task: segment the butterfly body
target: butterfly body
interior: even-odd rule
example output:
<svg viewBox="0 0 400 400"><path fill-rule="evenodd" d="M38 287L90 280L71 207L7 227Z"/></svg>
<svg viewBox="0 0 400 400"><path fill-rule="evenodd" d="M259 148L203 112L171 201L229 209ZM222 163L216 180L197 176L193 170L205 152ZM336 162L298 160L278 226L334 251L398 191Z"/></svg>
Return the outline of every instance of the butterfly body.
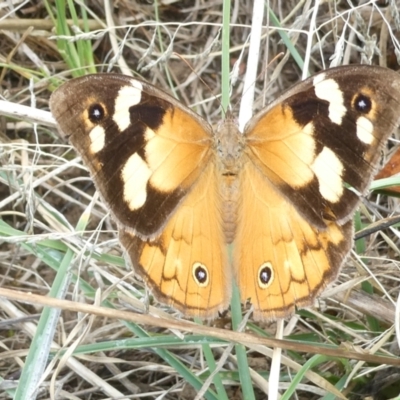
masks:
<svg viewBox="0 0 400 400"><path fill-rule="evenodd" d="M51 109L61 129L78 151L91 172L97 187L117 222L120 240L133 266L159 299L188 315L211 318L229 306L232 279L238 283L243 302L252 301L255 319L274 319L288 316L298 307L310 306L316 295L335 278L352 245L352 215L359 201L359 193L365 192L376 168L382 146L400 120L400 77L395 72L376 67L354 66L324 71L290 89L252 119L241 134L231 114L214 132L207 122L179 102L148 83L118 74L100 74L69 81L51 96ZM232 255L228 258L227 244L232 244Z"/></svg>
<svg viewBox="0 0 400 400"><path fill-rule="evenodd" d="M235 234L239 211L240 195L240 175L243 168L243 163L245 143L245 137L239 130L236 122L231 114L228 115L223 123L219 125L214 137L214 156L220 182L218 184L220 195L221 211L221 215L225 240L227 244L232 243Z"/></svg>

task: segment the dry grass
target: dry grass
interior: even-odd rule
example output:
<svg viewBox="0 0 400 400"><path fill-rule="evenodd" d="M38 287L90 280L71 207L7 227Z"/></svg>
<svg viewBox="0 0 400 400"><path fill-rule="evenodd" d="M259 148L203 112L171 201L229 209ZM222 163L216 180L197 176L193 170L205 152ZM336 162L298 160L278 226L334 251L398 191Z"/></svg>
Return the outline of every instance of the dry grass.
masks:
<svg viewBox="0 0 400 400"><path fill-rule="evenodd" d="M179 330L147 325L138 318L136 323L84 314L71 307L58 314L31 302L15 302L3 296L0 300L0 399L13 397L25 362L34 370L22 379L37 372L42 379L37 398L78 399L138 398L193 399L206 381L204 399L266 399L272 352L267 346L244 340L246 346L233 346L214 336L182 334ZM50 92L63 80L89 72L111 70L136 73L155 85L175 94L214 124L220 120L221 66L221 33L223 4L216 1L161 1L158 7L145 1L119 1L110 14L102 2L88 1L86 12L76 4L76 17L70 9L66 18L80 19L75 42L56 42L53 22L49 18L58 2L0 2L0 79L2 100L47 110ZM38 294L64 297L74 301L143 312L144 289L125 266L116 236L115 226L97 197L88 174L70 147L61 141L51 123L34 125L23 120L1 117L0 157L0 287ZM368 395L376 399L387 399L399 395L398 369L354 360L349 355L353 350L365 353L398 356L398 346L394 329L400 273L398 227L389 227L358 241L336 284L323 295L316 310L302 311L285 326L285 335L296 342L297 350L286 351L281 362L280 389L283 394L291 383L298 399L335 399L333 385L343 398L360 399ZM269 13L269 28L262 29L255 109L259 109L301 78L300 62L309 59L308 70L312 73L331 65L331 59L338 64L369 62L398 70L399 1L391 1L389 8L381 2L351 7L347 2L326 1L318 7L315 21L318 34L313 36L312 47L307 47L307 34L314 9L307 1L271 2L271 8L283 30L277 30ZM234 1L232 5L230 55L237 81L232 89L231 102L236 113L241 98L248 51L247 40L251 30L252 2ZM399 212L398 199L372 195L356 217L357 230ZM26 359L31 343L38 347L46 334L53 343L50 358ZM276 325L254 324L250 318L244 330L266 338L275 335ZM162 319L179 320L179 315L150 299L150 313ZM338 357L328 357L303 351L305 345L329 344ZM231 320L229 312L211 325L226 329L228 341ZM23 387L22 381L15 398L30 399ZM215 367L219 372L209 387L206 380Z"/></svg>

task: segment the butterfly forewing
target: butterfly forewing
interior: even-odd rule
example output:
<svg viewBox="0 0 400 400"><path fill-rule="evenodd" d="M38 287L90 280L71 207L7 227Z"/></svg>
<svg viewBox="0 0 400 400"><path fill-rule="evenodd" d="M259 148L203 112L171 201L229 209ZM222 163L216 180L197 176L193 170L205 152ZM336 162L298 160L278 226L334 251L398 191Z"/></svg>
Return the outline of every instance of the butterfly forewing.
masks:
<svg viewBox="0 0 400 400"><path fill-rule="evenodd" d="M367 66L352 66L332 69L318 74L297 85L286 93L283 101L277 102L254 117L247 127L246 132L249 155L274 185L308 220L320 228L324 228L326 219L344 221L349 219L359 200L359 193L364 194L376 170L382 146L398 124L400 117L400 89L399 74L393 71Z"/></svg>
<svg viewBox="0 0 400 400"><path fill-rule="evenodd" d="M50 107L61 129L78 151L89 169L103 198L119 224L144 238L156 237L164 226L172 213L205 166L210 155L211 129L207 124L200 124L198 117L173 103L174 99L166 95L164 99L152 86L138 80L115 74L102 74L88 76L70 81L52 95Z"/></svg>

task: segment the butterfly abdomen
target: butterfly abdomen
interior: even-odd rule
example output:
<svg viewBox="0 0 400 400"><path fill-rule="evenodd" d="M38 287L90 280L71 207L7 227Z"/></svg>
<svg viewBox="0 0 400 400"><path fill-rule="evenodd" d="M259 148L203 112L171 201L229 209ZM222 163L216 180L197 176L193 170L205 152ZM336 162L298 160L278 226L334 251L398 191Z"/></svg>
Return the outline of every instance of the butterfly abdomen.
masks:
<svg viewBox="0 0 400 400"><path fill-rule="evenodd" d="M238 217L238 213L240 198L240 173L242 169L243 150L245 145L245 138L239 130L235 121L228 115L225 121L220 126L215 135L215 145L217 156L217 161L219 176L221 181L219 185L221 198L221 212L224 234L226 243L232 243L235 237Z"/></svg>
<svg viewBox="0 0 400 400"><path fill-rule="evenodd" d="M220 193L222 200L222 208L221 210L223 229L226 243L231 244L235 237L237 223L238 217L238 212L240 196L240 189L239 180L237 175L222 175L222 181L220 187Z"/></svg>

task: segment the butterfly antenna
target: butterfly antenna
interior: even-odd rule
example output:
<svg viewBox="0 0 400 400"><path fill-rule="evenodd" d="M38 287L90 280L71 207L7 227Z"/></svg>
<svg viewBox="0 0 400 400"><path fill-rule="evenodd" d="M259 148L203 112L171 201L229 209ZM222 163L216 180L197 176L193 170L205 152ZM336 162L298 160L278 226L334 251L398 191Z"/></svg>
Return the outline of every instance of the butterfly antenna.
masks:
<svg viewBox="0 0 400 400"><path fill-rule="evenodd" d="M277 54L268 64L260 73L257 77L257 79L260 79L261 75L262 74L276 61L280 58L284 56L284 52L281 52Z"/></svg>
<svg viewBox="0 0 400 400"><path fill-rule="evenodd" d="M281 53L277 54L268 64L256 77L255 82L254 80L253 84L261 79L262 76L269 67L279 58L285 55L284 54L282 51ZM246 87L242 94L241 98L237 101L241 101L241 99L245 93L246 94L250 89L250 87Z"/></svg>

